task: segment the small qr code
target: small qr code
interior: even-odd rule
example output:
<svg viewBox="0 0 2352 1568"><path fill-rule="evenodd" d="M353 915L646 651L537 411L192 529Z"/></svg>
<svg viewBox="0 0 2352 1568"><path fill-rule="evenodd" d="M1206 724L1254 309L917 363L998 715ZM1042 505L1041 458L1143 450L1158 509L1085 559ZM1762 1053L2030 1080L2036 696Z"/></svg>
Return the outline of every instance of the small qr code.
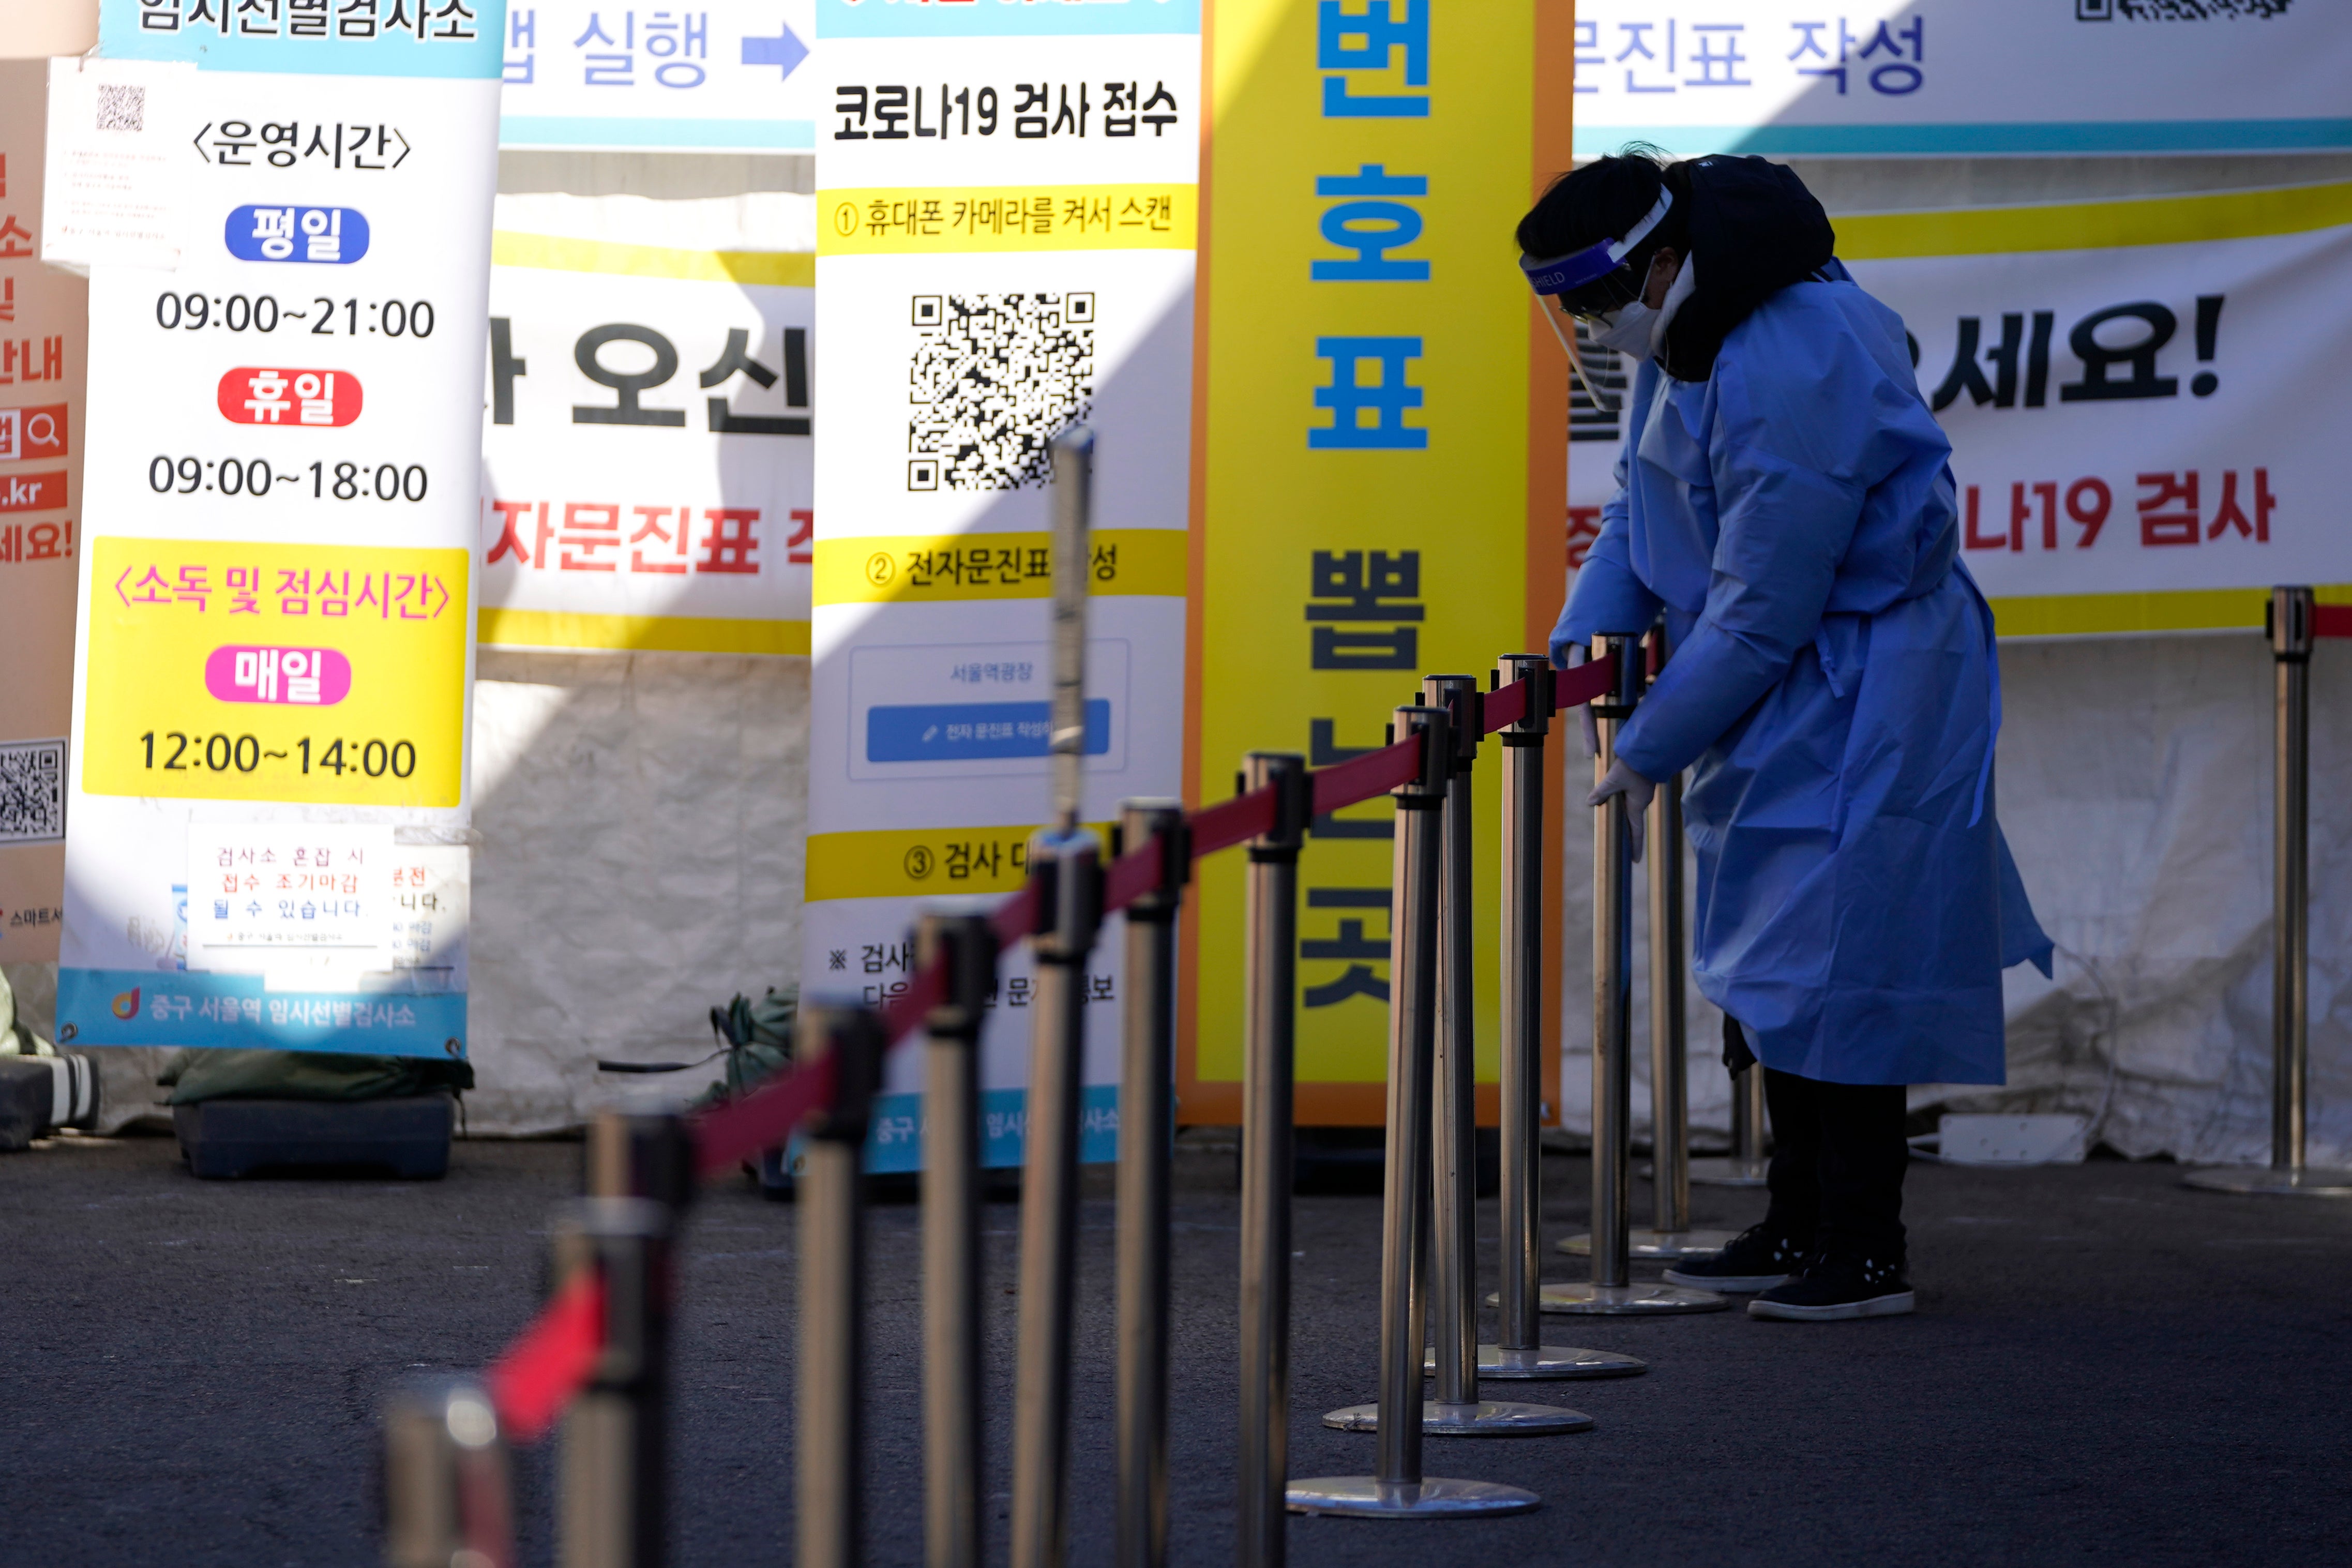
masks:
<svg viewBox="0 0 2352 1568"><path fill-rule="evenodd" d="M0 743L0 845L58 841L64 837L66 740L55 739Z"/></svg>
<svg viewBox="0 0 2352 1568"><path fill-rule="evenodd" d="M1057 434L1089 416L1093 389L1096 298L1092 292L919 295L911 300L917 342L910 367L908 489L997 490L1045 486L1050 477L1050 443Z"/></svg>
<svg viewBox="0 0 2352 1568"><path fill-rule="evenodd" d="M143 133L144 86L124 84L98 84L96 90L96 128L100 131L113 131Z"/></svg>

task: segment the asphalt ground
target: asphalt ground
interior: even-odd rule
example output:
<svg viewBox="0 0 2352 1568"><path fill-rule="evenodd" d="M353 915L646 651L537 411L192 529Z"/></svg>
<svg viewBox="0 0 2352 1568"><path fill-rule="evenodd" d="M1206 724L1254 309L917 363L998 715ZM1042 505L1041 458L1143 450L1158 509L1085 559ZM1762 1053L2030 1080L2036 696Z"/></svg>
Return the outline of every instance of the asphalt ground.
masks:
<svg viewBox="0 0 2352 1568"><path fill-rule="evenodd" d="M1908 1187L1917 1315L1852 1324L1768 1324L1738 1311L1663 1321L1553 1319L1550 1339L1646 1357L1647 1375L1607 1382L1504 1385L1504 1394L1582 1408L1598 1427L1567 1438L1430 1441L1429 1473L1513 1482L1542 1494L1535 1514L1475 1522L1291 1521L1295 1563L2340 1563L2352 1529L2347 1408L2352 1380L2352 1203L2233 1198L2180 1190L2170 1164L2093 1163L2011 1172L1915 1164ZM446 1181L193 1180L166 1139L68 1140L0 1160L0 1313L10 1348L0 1355L0 1563L361 1565L379 1560L373 1479L380 1396L406 1369L483 1364L534 1310L551 1205L576 1189L577 1144L460 1142ZM686 1246L680 1311L674 1563L709 1568L790 1562L793 1211L731 1181L702 1197ZM1176 1207L1172 1558L1189 1565L1232 1561L1237 1205L1230 1152L1181 1157ZM1297 1201L1292 1474L1364 1473L1373 1440L1322 1428L1322 1411L1373 1396L1379 1205L1370 1196L1303 1196ZM869 1560L901 1565L921 1561L917 1210L900 1204L874 1210ZM1074 1563L1107 1562L1113 1514L1111 1203L1105 1171L1086 1201L1073 1442ZM988 1209L992 1562L1004 1560L1016 1210ZM551 1447L519 1461L525 1562L551 1561ZM1583 1226L1585 1161L1547 1158L1547 1239ZM1698 1189L1697 1222L1738 1227L1760 1213L1760 1194ZM1549 1278L1578 1278L1582 1262L1554 1256ZM1494 1205L1480 1207L1491 1268Z"/></svg>

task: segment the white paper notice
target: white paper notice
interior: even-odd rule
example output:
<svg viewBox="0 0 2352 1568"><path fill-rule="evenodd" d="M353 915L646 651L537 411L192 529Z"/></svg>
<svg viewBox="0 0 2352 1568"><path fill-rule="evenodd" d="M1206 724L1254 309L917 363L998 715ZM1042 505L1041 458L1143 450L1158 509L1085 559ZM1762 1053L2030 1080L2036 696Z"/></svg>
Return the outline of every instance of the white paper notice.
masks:
<svg viewBox="0 0 2352 1568"><path fill-rule="evenodd" d="M49 61L49 110L42 237L42 260L84 275L97 263L175 269L184 243L180 190L170 156L195 128L183 123L197 67L185 63L71 58Z"/></svg>

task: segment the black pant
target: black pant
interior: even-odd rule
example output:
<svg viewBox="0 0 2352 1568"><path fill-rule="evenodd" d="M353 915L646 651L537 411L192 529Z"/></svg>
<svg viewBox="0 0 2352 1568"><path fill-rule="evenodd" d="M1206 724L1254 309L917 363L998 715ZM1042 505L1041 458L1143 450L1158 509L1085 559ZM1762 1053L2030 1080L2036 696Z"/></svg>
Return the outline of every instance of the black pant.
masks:
<svg viewBox="0 0 2352 1568"><path fill-rule="evenodd" d="M1903 1184L1908 1162L1906 1089L1901 1085L1851 1085L1819 1081L1767 1068L1762 1069L1774 1149L1769 1170L1769 1205L1765 1223L1772 1231L1822 1251L1900 1263L1904 1257L1906 1231L1900 1218ZM1727 1062L1738 1067L1754 1061L1735 1023L1727 1019Z"/></svg>

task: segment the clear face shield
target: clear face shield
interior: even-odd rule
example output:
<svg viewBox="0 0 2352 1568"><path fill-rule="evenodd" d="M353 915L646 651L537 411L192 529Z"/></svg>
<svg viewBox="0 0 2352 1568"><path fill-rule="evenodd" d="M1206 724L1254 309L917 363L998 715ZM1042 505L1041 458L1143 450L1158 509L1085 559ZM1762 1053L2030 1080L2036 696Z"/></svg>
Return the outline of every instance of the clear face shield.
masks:
<svg viewBox="0 0 2352 1568"><path fill-rule="evenodd" d="M1589 319L1601 317L1640 299L1643 281L1623 266L1626 258L1665 216L1673 203L1672 194L1663 189L1651 211L1621 239L1603 241L1572 253L1541 260L1522 255L1518 263L1528 282L1538 298L1559 308L1540 308L1578 378L1597 408L1614 414L1618 405L1601 395L1589 376L1573 340L1561 325L1561 316Z"/></svg>

